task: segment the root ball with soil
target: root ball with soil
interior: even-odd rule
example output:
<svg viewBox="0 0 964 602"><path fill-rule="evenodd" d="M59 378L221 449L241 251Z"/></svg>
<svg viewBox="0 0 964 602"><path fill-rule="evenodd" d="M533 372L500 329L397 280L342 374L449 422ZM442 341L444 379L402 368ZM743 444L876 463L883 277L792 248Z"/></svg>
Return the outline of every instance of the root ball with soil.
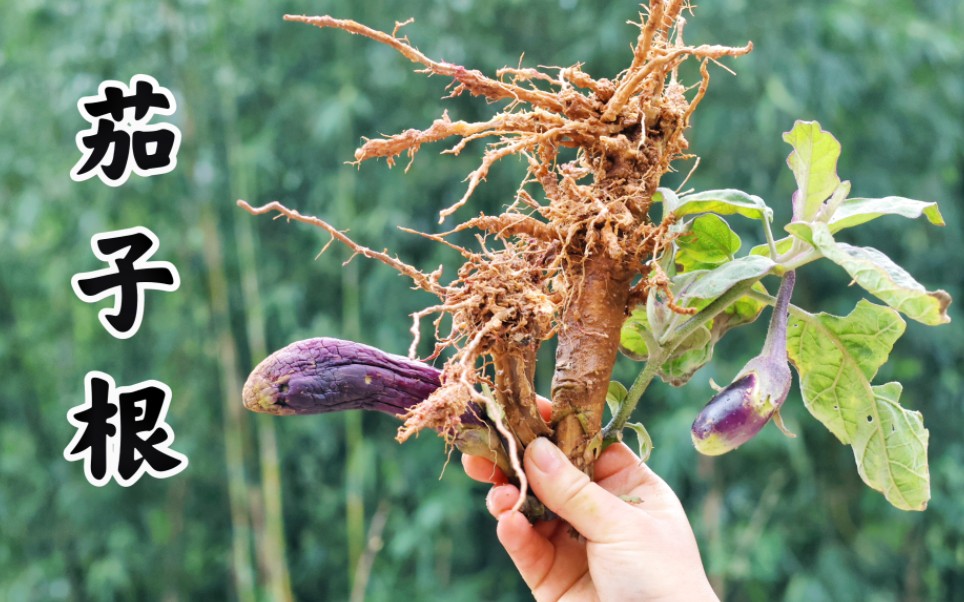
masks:
<svg viewBox="0 0 964 602"><path fill-rule="evenodd" d="M439 302L414 314L412 358L415 354L420 320L434 316L436 342L432 360L445 348L454 351L441 369L440 386L405 412L399 441L429 427L455 443L467 411L488 419L498 428L509 452L508 462L522 479L518 455L535 437L550 436L577 466L589 474L602 445L602 422L610 378L619 347L621 328L628 314L656 291L672 295L654 260L673 240L672 216L657 224L649 215L654 193L675 161L691 158L686 137L692 114L706 93L710 77L707 63L748 53L753 46L688 45L683 38L688 2L652 0L639 15L639 32L626 69L612 77L595 78L576 65L563 68L504 68L491 77L466 67L428 58L400 34L401 22L390 35L351 21L327 17L285 16L285 20L347 31L392 47L427 73L451 79L449 97L468 93L502 106L490 119L478 122L453 121L445 112L426 128L365 141L355 154L356 163L383 156L391 165L402 153L411 159L423 143L456 139L448 153L459 154L475 139L488 142L478 167L468 175L465 195L440 213L442 221L459 213L498 160L515 155L523 158L529 169L512 202L500 215L476 215L443 234L422 234L459 252L465 261L452 281L442 284L440 271L426 273L390 255L362 247L328 223L274 203L258 208L238 202L254 214L273 212L318 226L359 254L379 260L411 278L417 287L437 296ZM552 418L548 425L537 412L535 382L536 352L551 337L558 337L551 392ZM477 230L480 248L470 250L448 242L451 232ZM679 80L678 69L686 59L699 60L701 80L690 85ZM576 149L573 161L560 161L563 149ZM440 332L443 316L450 316L448 332Z"/></svg>

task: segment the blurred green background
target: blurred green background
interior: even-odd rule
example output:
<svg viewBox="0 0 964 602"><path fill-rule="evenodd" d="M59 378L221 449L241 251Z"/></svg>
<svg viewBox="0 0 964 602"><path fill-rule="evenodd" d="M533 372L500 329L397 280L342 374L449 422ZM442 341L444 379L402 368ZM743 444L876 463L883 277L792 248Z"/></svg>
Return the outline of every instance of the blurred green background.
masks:
<svg viewBox="0 0 964 602"><path fill-rule="evenodd" d="M582 61L595 76L612 75L627 66L637 4L580 0L298 1L47 2L24 0L0 10L0 600L525 600L530 596L494 537L494 522L483 509L485 487L467 480L454 457L446 470L442 441L428 434L401 447L392 439L397 425L389 416L352 414L283 419L248 414L239 403L246 372L267 353L301 337L338 335L404 354L410 341L408 314L433 301L387 267L358 258L343 268L346 251L337 247L314 259L329 237L308 226L246 215L234 200L275 201L327 219L368 246L391 249L423 269L457 265L452 252L397 230L398 225L437 232L437 211L458 199L482 149L477 144L459 157L435 155L444 145L425 147L408 174L380 163L346 166L360 138L425 126L445 108L454 118L479 119L497 110L477 99L440 100L447 81L413 73L413 65L372 41L280 20L283 13L334 14L390 31L396 19L417 18L404 32L425 54L491 72L502 65L567 65ZM784 224L793 185L780 135L797 119L816 119L843 142L840 176L853 182L855 196L899 195L940 202L947 228L887 217L847 236L848 241L878 246L932 288L945 288L960 301L964 180L964 5L958 0L809 2L722 0L702 2L686 31L690 43L756 44L750 57L725 61L739 76L718 69L688 138L703 161L689 185L698 189L736 187L766 197ZM733 600L964 600L964 451L961 371L964 348L958 300L951 325L932 329L912 322L879 378L905 382L904 405L922 411L929 430L933 500L924 513L902 513L860 482L850 451L806 413L795 390L784 410L794 441L771 429L737 452L717 459L698 458L689 441L689 424L710 393L708 378L726 383L762 341L763 321L736 332L718 348L715 360L682 391L654 385L637 412L656 440L652 465L679 492L694 524L708 571L722 597ZM157 378L174 390L168 422L191 466L171 480L142 479L133 487L93 487L61 454L74 433L65 412L83 401L84 374L104 370L122 386ZM110 188L96 179L74 184L67 175L80 156L73 137L86 126L75 105L106 79L128 80L136 73L150 74L177 96L176 125L184 136L175 172ZM161 241L157 259L173 261L182 276L177 293L149 293L142 328L131 340L114 340L97 322L98 307L82 303L71 293L70 276L101 267L89 249L91 235L137 225L150 227ZM847 313L859 296L838 268L807 266L794 301L808 309ZM524 166L510 159L499 165L462 214L496 210L510 199ZM638 367L622 357L616 375L628 385ZM539 379L545 394L552 364L544 362Z"/></svg>

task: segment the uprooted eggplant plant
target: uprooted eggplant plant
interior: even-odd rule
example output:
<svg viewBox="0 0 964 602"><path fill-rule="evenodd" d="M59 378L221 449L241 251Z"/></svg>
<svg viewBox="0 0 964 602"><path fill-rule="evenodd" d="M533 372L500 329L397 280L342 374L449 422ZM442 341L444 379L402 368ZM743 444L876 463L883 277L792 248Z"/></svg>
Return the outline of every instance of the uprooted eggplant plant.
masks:
<svg viewBox="0 0 964 602"><path fill-rule="evenodd" d="M412 158L422 144L456 138L448 153L460 154L472 140L490 140L478 168L469 175L465 195L441 213L442 220L460 211L497 161L516 154L529 168L511 204L500 214L472 216L444 233L418 233L453 249L465 259L456 276L443 284L441 269L426 273L391 255L361 246L330 224L273 202L257 208L239 201L252 214L275 213L319 227L358 254L387 263L440 301L414 314L410 360L354 343L322 338L298 342L271 355L254 370L245 385L244 402L252 410L282 415L314 413L361 407L403 416L400 442L428 427L464 451L488 456L526 489L518 457L535 437L550 436L576 465L591 475L594 459L628 427L636 431L644 456L650 445L644 426L628 422L641 396L655 377L679 387L711 359L714 344L732 328L754 321L767 305L775 305L763 351L700 411L690 435L700 451L717 455L743 444L773 419L782 430L779 411L790 387L789 360L798 372L804 405L844 443L852 445L862 479L900 509L924 509L929 498L927 436L920 414L899 406L900 383L871 384L905 325L899 313L927 325L945 324L950 297L942 291L930 292L878 250L835 241L838 232L888 214L943 223L935 204L898 197L850 198L850 185L835 173L841 145L815 122L798 122L784 137L793 149L787 161L798 183L786 236L777 240L771 232L772 211L761 197L730 189L682 194L659 186L675 161L689 159L687 133L692 114L708 91L710 62L746 54L753 46L687 45L683 40L686 0L652 0L640 13L639 34L627 68L613 78L593 78L577 65L561 69L505 68L493 76L426 57L395 29L391 34L332 17L286 16L287 20L358 34L391 47L426 71L452 80L452 97L467 92L503 106L488 121L470 123L451 119L445 112L427 128L367 141L355 152L356 163L383 156L391 166L402 153ZM886 306L862 300L848 316L809 313L789 303L796 269L823 257L835 263ZM553 416L548 424L540 417L534 380L539 345L558 337L550 397ZM446 349L454 351L439 370L415 360L420 320L434 315L436 343L430 362ZM741 240L722 217L758 221L765 243L740 255ZM646 364L629 389L609 380L619 351ZM478 250L456 246L446 236L469 229L480 232ZM678 79L680 64L698 60L701 80L690 85ZM762 280L770 276L784 280L777 298L769 296ZM563 149L575 149L575 160L561 161ZM443 315L451 318L448 332L440 332ZM613 417L602 425L607 402Z"/></svg>

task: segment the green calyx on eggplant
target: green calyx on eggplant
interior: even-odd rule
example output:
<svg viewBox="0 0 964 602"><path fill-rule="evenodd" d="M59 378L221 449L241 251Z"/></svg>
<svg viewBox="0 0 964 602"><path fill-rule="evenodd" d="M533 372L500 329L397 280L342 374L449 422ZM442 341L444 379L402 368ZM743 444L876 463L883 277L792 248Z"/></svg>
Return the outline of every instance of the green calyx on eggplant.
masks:
<svg viewBox="0 0 964 602"><path fill-rule="evenodd" d="M749 361L730 384L719 391L699 413L691 428L691 436L696 449L704 455L720 455L737 448L755 436L770 420L774 419L778 427L788 434L780 419L779 410L787 396L791 385L791 376L786 347L789 302L795 282L795 272L789 271L784 276L776 299L766 340L761 354Z"/></svg>

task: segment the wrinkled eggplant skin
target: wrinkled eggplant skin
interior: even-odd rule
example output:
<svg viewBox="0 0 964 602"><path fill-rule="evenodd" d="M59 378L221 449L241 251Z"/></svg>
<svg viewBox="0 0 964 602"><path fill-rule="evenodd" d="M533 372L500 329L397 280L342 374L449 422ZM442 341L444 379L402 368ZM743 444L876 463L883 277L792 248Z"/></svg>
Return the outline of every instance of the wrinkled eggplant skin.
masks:
<svg viewBox="0 0 964 602"><path fill-rule="evenodd" d="M293 343L270 355L253 370L244 386L242 398L245 407L255 412L283 415L317 414L352 409L374 410L397 416L405 413L408 409L426 398L440 386L440 372L432 366L358 343L331 338L313 338Z"/></svg>
<svg viewBox="0 0 964 602"><path fill-rule="evenodd" d="M432 366L355 342L331 338L314 338L293 343L273 353L259 364L248 377L242 392L243 405L251 411L276 415L298 415L326 413L354 409L371 410L401 417L411 408L427 398L440 387L440 371ZM471 408L461 418L461 428L452 441L462 452L488 458L508 475L513 473L503 445L494 429Z"/></svg>

